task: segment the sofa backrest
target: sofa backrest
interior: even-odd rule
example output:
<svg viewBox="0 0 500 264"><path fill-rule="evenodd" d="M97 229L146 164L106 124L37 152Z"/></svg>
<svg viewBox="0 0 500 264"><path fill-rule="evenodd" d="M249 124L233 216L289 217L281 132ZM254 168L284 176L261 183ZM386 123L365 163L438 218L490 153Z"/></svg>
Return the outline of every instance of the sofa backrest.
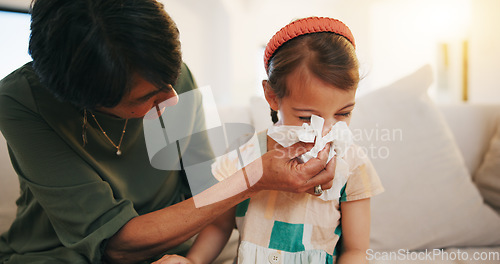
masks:
<svg viewBox="0 0 500 264"><path fill-rule="evenodd" d="M446 119L460 149L462 153L469 171L473 173L479 165L488 146L495 129L500 120L500 105L456 104L454 105L443 105L439 106ZM11 165L6 143L4 138L0 135L0 234L8 228L15 216L16 208L15 201L19 195L18 178ZM222 123L233 122L248 123L253 125L257 131L261 131L271 124L269 113L269 106L263 98L253 97L249 106L235 106L219 108L218 112Z"/></svg>

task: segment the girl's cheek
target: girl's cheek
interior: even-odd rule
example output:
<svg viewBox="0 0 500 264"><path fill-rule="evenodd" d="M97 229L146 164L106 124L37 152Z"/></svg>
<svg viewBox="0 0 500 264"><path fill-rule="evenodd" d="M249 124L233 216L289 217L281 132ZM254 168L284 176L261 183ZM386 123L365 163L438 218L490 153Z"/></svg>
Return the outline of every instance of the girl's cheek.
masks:
<svg viewBox="0 0 500 264"><path fill-rule="evenodd" d="M347 119L342 121L346 122L347 126L349 126L350 125L351 117L347 117L349 118L345 118Z"/></svg>

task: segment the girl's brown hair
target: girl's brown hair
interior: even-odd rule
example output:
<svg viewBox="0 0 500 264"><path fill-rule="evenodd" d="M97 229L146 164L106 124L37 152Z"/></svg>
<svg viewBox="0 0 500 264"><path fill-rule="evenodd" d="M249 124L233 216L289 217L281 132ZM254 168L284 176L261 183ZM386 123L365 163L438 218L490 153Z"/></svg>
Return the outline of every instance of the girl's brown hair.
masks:
<svg viewBox="0 0 500 264"><path fill-rule="evenodd" d="M267 73L268 77L268 84L270 88L279 99L286 97L289 93L286 86L286 82L287 76L293 72L300 66L305 66L314 76L327 83L344 90L356 89L359 82L359 64L355 53L355 49L352 43L342 36L331 32L322 32L303 35L286 42L276 51L270 61ZM271 109L271 115L273 123L278 121L277 112Z"/></svg>

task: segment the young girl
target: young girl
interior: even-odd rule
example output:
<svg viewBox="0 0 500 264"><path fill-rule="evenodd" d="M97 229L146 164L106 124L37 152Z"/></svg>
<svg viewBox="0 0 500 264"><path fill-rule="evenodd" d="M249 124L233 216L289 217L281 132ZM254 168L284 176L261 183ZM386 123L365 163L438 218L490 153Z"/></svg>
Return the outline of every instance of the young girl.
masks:
<svg viewBox="0 0 500 264"><path fill-rule="evenodd" d="M371 163L358 146L352 145L337 159L336 178L340 176L339 169L340 161L347 166L346 181L340 186L333 186L342 191L333 199L325 199L320 195L327 186L317 186L315 190L318 196L302 193L292 193L276 191L263 191L228 212L201 232L186 259L177 256L167 257L165 263L210 263L222 249L236 221L240 236L238 253L238 263L355 263L367 263L365 253L369 246L370 208L370 197L384 191ZM292 22L275 34L266 47L265 64L268 80L263 82L265 96L272 110L271 115L275 126L298 127L304 124L310 128L311 117L317 121L320 116L324 121L322 136L337 122L342 121L349 124L354 105L355 92L359 81L359 72L354 39L348 27L338 20L321 17L311 17ZM258 143L251 141L240 148L242 156L253 156L256 152L255 148L260 148L261 153L282 147L278 142L264 133L257 135ZM238 168L238 158L222 157L212 166L214 176L221 180L232 175Z"/></svg>

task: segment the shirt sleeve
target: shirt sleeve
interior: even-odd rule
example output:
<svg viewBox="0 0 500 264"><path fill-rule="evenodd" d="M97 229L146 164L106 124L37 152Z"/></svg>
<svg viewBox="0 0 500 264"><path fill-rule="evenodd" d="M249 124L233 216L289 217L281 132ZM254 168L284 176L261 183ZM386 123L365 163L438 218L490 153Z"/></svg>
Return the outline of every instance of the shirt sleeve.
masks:
<svg viewBox="0 0 500 264"><path fill-rule="evenodd" d="M347 162L350 164L350 174L349 176L340 200L342 202L358 200L372 197L383 192L384 189L376 171L367 155L362 148L356 145L352 145L346 155Z"/></svg>

